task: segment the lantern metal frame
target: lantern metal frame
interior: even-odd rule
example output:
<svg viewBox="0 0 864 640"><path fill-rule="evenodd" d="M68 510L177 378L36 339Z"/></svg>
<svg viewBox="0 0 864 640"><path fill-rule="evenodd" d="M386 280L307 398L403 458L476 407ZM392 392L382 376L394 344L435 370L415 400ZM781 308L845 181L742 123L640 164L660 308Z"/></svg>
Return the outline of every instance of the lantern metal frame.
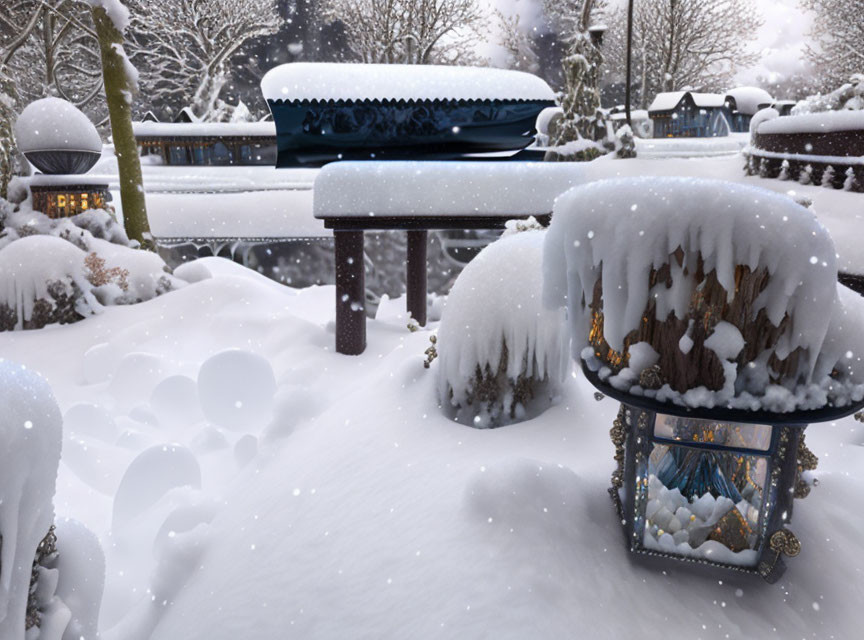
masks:
<svg viewBox="0 0 864 640"><path fill-rule="evenodd" d="M819 416L816 420L825 420L832 416L849 415L850 407L830 407L817 411L785 414L728 409L692 410L625 393L606 384L583 363L583 371L590 382L602 393L622 403L609 435L616 448L615 459L618 467L612 472L612 485L609 492L621 520L628 549L636 553L719 567L740 572L759 575L770 583L776 582L786 569L783 556L792 557L800 552L800 544L792 532L785 528L791 521L795 497L802 497L795 486L800 479L799 448L803 448L804 419ZM767 464L759 521L757 559L752 565L740 565L646 548L644 541L648 459L655 444L721 451L766 458ZM678 441L654 435L656 415L672 415L691 419L767 426L771 428L770 444L766 450Z"/></svg>

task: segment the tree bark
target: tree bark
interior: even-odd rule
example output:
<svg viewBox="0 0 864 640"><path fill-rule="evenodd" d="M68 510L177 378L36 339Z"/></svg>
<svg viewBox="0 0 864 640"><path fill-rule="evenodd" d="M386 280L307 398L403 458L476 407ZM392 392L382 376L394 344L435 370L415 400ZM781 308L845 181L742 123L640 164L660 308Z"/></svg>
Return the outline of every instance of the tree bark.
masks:
<svg viewBox="0 0 864 640"><path fill-rule="evenodd" d="M154 249L147 216L142 175L137 145L132 128L131 100L135 90L127 74L124 58L118 50L123 45L123 37L103 7L93 7L92 13L95 29L99 42L103 71L103 79L120 179L120 191L125 229L128 237L139 242L142 248Z"/></svg>

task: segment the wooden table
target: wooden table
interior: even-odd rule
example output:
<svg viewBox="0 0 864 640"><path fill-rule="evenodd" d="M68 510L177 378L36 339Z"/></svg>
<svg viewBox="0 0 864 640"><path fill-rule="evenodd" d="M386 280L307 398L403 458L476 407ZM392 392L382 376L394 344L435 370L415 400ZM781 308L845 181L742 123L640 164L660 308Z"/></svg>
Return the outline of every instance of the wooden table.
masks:
<svg viewBox="0 0 864 640"><path fill-rule="evenodd" d="M336 269L336 348L339 353L355 355L362 353L366 345L364 250L364 232L368 230L404 230L407 234L407 310L421 326L426 324L427 273L426 257L428 230L504 229L507 220L534 217L543 224L548 224L556 197L586 179L584 163L566 163L480 160L472 161L347 161L327 164L316 177L313 192L313 214L334 232Z"/></svg>
<svg viewBox="0 0 864 640"><path fill-rule="evenodd" d="M407 311L420 326L425 326L427 319L427 250L428 230L481 229L504 229L507 220L529 218L525 213L515 213L505 215L447 216L418 218L413 216L371 217L360 216L330 217L321 216L326 228L334 230L336 277L336 351L343 354L359 355L365 350L366 340L364 238L364 232L368 230L404 230L407 234L407 263L406 267ZM544 226L551 220L551 213L533 216Z"/></svg>

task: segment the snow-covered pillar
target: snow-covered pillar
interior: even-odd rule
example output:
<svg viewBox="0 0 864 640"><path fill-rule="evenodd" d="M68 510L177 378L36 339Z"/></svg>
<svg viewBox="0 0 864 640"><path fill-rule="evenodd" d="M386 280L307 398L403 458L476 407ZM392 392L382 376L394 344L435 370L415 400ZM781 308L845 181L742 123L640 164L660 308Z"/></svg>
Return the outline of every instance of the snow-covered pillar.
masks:
<svg viewBox="0 0 864 640"><path fill-rule="evenodd" d="M60 411L49 386L43 378L19 364L0 359L0 534L2 541L0 552L0 638L7 640L23 640L25 636L25 621L34 559L38 546L49 530L54 518L53 501L62 440L62 420Z"/></svg>
<svg viewBox="0 0 864 640"><path fill-rule="evenodd" d="M366 345L364 231L353 231L334 230L335 254L336 306L336 351L348 355L360 355L365 349Z"/></svg>

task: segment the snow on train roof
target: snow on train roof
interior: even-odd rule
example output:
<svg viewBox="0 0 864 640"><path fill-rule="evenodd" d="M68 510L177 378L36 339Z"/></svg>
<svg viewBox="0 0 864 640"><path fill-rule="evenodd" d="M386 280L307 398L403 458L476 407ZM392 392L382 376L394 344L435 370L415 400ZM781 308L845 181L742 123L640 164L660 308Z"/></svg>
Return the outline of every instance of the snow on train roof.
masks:
<svg viewBox="0 0 864 640"><path fill-rule="evenodd" d="M770 106L775 101L772 97L766 90L756 87L738 87L728 90L727 95L735 99L737 110L741 113L749 115L753 115L760 109L760 105L766 105Z"/></svg>
<svg viewBox="0 0 864 640"><path fill-rule="evenodd" d="M864 110L841 110L780 117L765 121L758 127L758 133L763 134L811 133L824 133L864 129Z"/></svg>
<svg viewBox="0 0 864 640"><path fill-rule="evenodd" d="M436 99L465 100L543 100L554 101L554 93L547 83L537 76L524 72L486 67L471 67L427 65L313 63L287 63L271 69L262 79L261 86L265 98L269 100L432 100Z"/></svg>
<svg viewBox="0 0 864 640"><path fill-rule="evenodd" d="M650 112L672 110L678 105L685 95L689 93L693 99L697 107L722 107L725 102L725 96L720 94L691 92L689 91L677 91L671 92L657 93L648 110Z"/></svg>
<svg viewBox="0 0 864 640"><path fill-rule="evenodd" d="M276 137L275 125L274 121L238 123L167 123L146 121L133 123L133 132L136 137L256 137Z"/></svg>

